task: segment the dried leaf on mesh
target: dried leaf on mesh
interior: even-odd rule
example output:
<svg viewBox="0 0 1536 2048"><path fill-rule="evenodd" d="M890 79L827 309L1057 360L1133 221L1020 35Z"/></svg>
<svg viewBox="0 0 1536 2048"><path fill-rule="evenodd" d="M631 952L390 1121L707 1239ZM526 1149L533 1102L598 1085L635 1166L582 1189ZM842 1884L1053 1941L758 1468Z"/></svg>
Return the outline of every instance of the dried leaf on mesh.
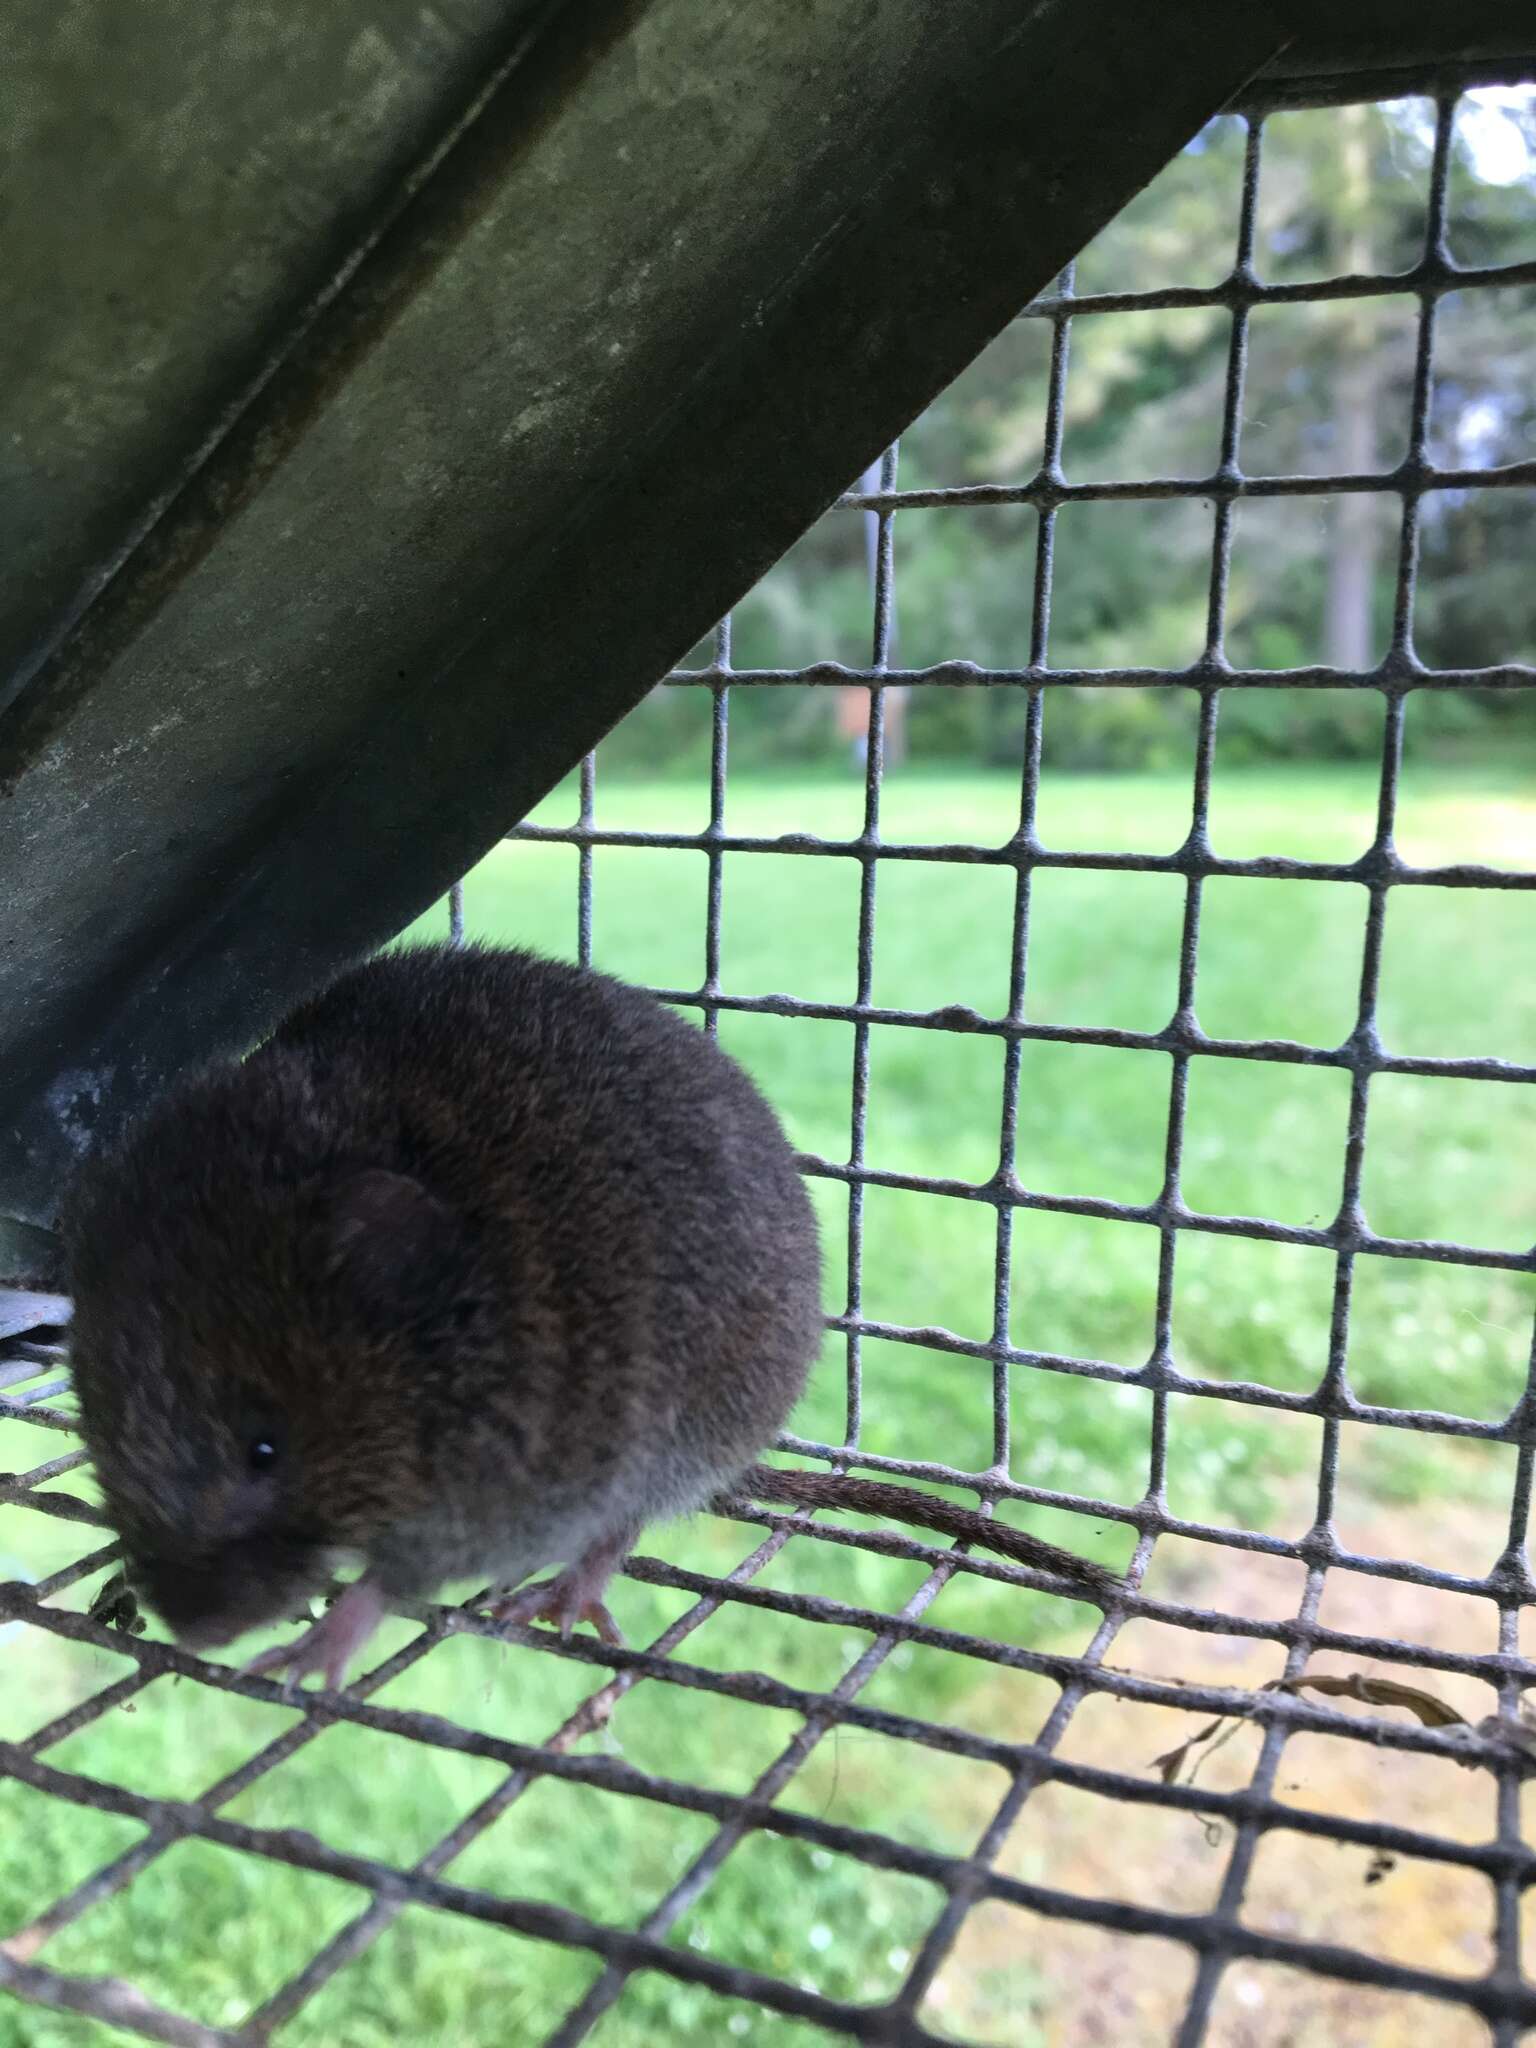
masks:
<svg viewBox="0 0 1536 2048"><path fill-rule="evenodd" d="M1230 1715L1216 1718L1173 1749L1154 1759L1152 1765L1167 1784L1176 1784L1186 1763L1190 1762L1188 1782L1192 1783L1199 1768L1243 1726L1246 1716Z"/></svg>
<svg viewBox="0 0 1536 2048"><path fill-rule="evenodd" d="M1276 1681L1268 1688L1294 1692L1308 1690L1329 1696L1350 1698L1368 1705L1393 1705L1403 1707L1414 1714L1424 1726L1434 1728L1468 1725L1466 1717L1433 1694L1419 1687L1368 1673L1356 1672L1347 1674L1307 1675Z"/></svg>
<svg viewBox="0 0 1536 2048"><path fill-rule="evenodd" d="M1370 1706L1400 1706L1413 1713L1424 1726L1432 1728L1471 1727L1464 1715L1426 1689L1367 1672L1340 1674L1307 1674L1266 1682L1257 1689L1263 1692L1283 1691L1294 1694L1309 1690L1330 1697L1349 1698ZM1239 1730L1247 1716L1226 1714L1210 1722L1178 1746L1154 1759L1152 1765L1167 1784L1177 1783L1188 1764L1187 1782L1192 1783L1201 1765ZM1507 1742L1515 1732L1503 1721L1482 1724L1478 1732ZM1518 1742L1536 1761L1536 1722L1526 1719L1524 1738Z"/></svg>

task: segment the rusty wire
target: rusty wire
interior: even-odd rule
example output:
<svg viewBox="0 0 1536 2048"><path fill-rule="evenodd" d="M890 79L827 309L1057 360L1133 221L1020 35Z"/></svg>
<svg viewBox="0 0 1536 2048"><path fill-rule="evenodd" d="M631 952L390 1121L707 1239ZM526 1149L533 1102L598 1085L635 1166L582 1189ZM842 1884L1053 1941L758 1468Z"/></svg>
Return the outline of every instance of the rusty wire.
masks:
<svg viewBox="0 0 1536 2048"><path fill-rule="evenodd" d="M141 1821L144 1836L0 1943L0 1986L22 1999L107 2020L141 2037L204 2047L264 2043L413 1903L587 1952L604 1968L547 2039L556 2048L586 2040L637 1970L657 1971L856 2039L920 2048L939 2042L919 2010L974 1906L997 1899L1051 1918L1182 1942L1197 1960L1180 2048L1203 2041L1224 1969L1237 1957L1279 1963L1480 2013L1502 2048L1536 2025L1536 1992L1521 1973L1519 1907L1536 1865L1519 1827L1519 1790L1531 1758L1519 1703L1536 1670L1519 1652L1519 1614L1536 1596L1524 1553L1536 1428L1536 1349L1525 1393L1502 1420L1373 1405L1351 1391L1346 1364L1352 1284L1361 1258L1422 1259L1532 1273L1536 1254L1375 1233L1360 1204L1370 1086L1378 1074L1432 1075L1529 1086L1536 1067L1502 1060L1404 1057L1385 1048L1376 1023L1383 923L1391 889L1532 889L1536 874L1469 863L1415 868L1393 845L1405 704L1419 690L1536 690L1536 669L1426 669L1412 642L1420 504L1427 493L1536 483L1536 462L1489 470L1437 468L1427 449L1436 308L1447 290L1498 290L1536 281L1536 264L1460 269L1445 242L1447 176L1457 90L1479 75L1423 73L1396 86L1440 95L1423 254L1410 273L1265 285L1252 267L1264 104L1251 105L1234 268L1217 287L1074 297L1069 276L1023 316L1049 323L1052 340L1044 461L1027 483L915 491L898 488L895 450L843 506L873 527L874 629L868 666L736 671L725 621L710 666L668 679L711 695L710 816L701 833L617 831L596 824L594 762L583 763L575 825L516 827L510 839L578 849L577 955L591 959L594 848L690 849L708 862L705 974L701 987L658 991L715 1026L724 1011L839 1020L854 1027L849 1156L803 1159L804 1170L848 1188L848 1298L829 1322L847 1344L847 1420L841 1444L784 1439L800 1455L970 1489L981 1501L1035 1503L1129 1526L1136 1540L1131 1568L1084 1650L1067 1655L960 1633L924 1619L939 1590L959 1573L1018 1588L1038 1583L1029 1571L924 1541L742 1507L764 1540L723 1580L636 1555L627 1574L689 1596L688 1610L645 1650L494 1625L467 1607L420 1606L421 1635L338 1694L306 1695L300 1720L190 1802L159 1800L49 1763L48 1751L168 1673L247 1699L283 1700L281 1689L55 1604L114 1562L95 1507L56 1485L84 1460L74 1448L0 1481L0 1500L79 1526L88 1549L47 1581L0 1586L0 1620L117 1652L133 1669L23 1741L0 1744L0 1770L43 1794ZM37 1960L48 1941L189 1837L351 1881L371 1901L293 1977L234 2027L204 2025L160 2007L123 1982L65 1976ZM855 2005L666 1941L738 1843L760 1830L931 1882L943 1901L894 1998ZM1370 297L1412 292L1419 308L1408 452L1393 470L1369 475L1247 476L1238 457L1250 313L1267 302ZM1233 670L1223 647L1234 506L1242 499L1346 491L1394 493L1402 506L1391 646L1373 670ZM1352 862L1217 856L1207 830L1220 693L1251 688L1373 690L1386 704L1376 836ZM1202 478L1069 484L1060 464L1071 322L1105 312L1219 306L1231 319L1219 467ZM1070 671L1047 660L1055 519L1063 504L1122 498L1203 499L1215 506L1206 649L1188 670ZM1195 1011L1202 886L1212 876L1351 883L1366 894L1357 1024L1340 1046L1210 1037ZM1483 1873L1493 1890L1493 1967L1465 1978L1247 1924L1241 1910L1257 1842L1274 1828ZM1036 828L1044 693L1069 684L1112 688L1152 683L1189 690L1199 707L1189 835L1175 854L1064 851L1043 845ZM1342 1200L1326 1227L1191 1211L1180 1190L1189 1066L1197 1058L1336 1067L1350 1083ZM634 1930L452 1882L450 1861L544 1776L708 1817L714 1837ZM408 1870L221 1814L237 1795L338 1721L499 1764L502 1784ZM1177 873L1186 889L1176 1010L1157 1033L1044 1024L1024 1014L1032 876L1060 867ZM1039 512L1029 661L1008 671L955 662L913 672L890 666L895 516L903 508L1027 502ZM1022 1047L1035 1039L1158 1052L1171 1063L1164 1187L1149 1204L1051 1194L1020 1179L1015 1146ZM1172 1345L1178 1239L1191 1230L1322 1248L1336 1261L1328 1366L1308 1394L1184 1373ZM1506 1547L1486 1576L1346 1550L1333 1529L1341 1429L1348 1422L1515 1446ZM1018 829L1004 846L905 844L881 838L885 690L895 684L1012 688L1029 706ZM735 690L809 683L869 687L863 827L851 839L745 837L726 828L729 701ZM1135 1904L1023 1881L997 1869L996 1856L1031 1792L1050 1783L1228 1823L1231 1844L1215 1909L1195 1914L1162 1906L1152 1874ZM1012 1216L1031 1208L1152 1226L1160 1241L1154 1348L1141 1368L1023 1348L1010 1341ZM887 860L998 865L1015 876L1008 1010L996 1018L959 1006L919 1013L872 1001L878 872ZM1500 1713L1481 1727L1428 1727L1350 1713L1296 1693L1176 1685L1111 1665L1114 1640L1133 1618L1280 1644L1292 1679L1322 1650L1487 1681ZM722 873L727 852L855 861L860 876L856 998L849 1004L735 995L721 982ZM999 1167L981 1184L882 1170L865 1152L871 1035L887 1025L997 1037L1005 1049ZM950 1855L778 1806L777 1799L829 1730L853 1728L1002 1768L1009 1789L970 1855ZM1166 1500L1170 1394L1319 1417L1322 1440L1313 1526L1302 1539L1181 1519ZM983 1341L870 1319L862 1304L863 1196L873 1186L984 1204L996 1217L992 1335ZM1315 1731L1462 1763L1495 1779L1498 1827L1489 1841L1452 1840L1414 1825L1316 1813L1279 1797L1275 1776L1285 1741ZM1009 1381L1028 1369L1145 1389L1153 1409L1148 1488L1133 1505L1021 1483L1009 1474ZM638 1683L773 1707L797 1717L797 1732L745 1797L718 1793L574 1747ZM373 1702L381 1687L463 1630L590 1666L594 1691L543 1744L513 1742ZM987 1361L994 1377L992 1460L980 1471L861 1450L862 1344L871 1337ZM1078 1704L1093 1694L1249 1719L1263 1730L1256 1769L1242 1790L1220 1791L1068 1760L1059 1746ZM868 1704L859 1695L895 1647L909 1643L1054 1680L1061 1693L1034 1739L1007 1741ZM1498 1649L1478 1655L1328 1627L1318 1614L1332 1568L1482 1597L1498 1612ZM689 1661L688 1636L731 1604L870 1637L827 1693ZM1300 1561L1306 1588L1293 1616L1270 1620L1197 1608L1141 1590L1154 1545L1170 1535ZM790 1542L847 1545L924 1564L928 1575L896 1614L759 1585L761 1570ZM0 1416L69 1437L74 1429L58 1346L22 1337L0 1365ZM463 894L454 892L449 930L463 937Z"/></svg>

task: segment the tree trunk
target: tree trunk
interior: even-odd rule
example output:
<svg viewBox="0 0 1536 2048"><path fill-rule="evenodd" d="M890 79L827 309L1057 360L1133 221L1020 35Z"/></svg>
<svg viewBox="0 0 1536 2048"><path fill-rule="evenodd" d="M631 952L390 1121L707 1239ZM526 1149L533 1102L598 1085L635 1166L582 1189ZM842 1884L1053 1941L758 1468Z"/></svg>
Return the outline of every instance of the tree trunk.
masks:
<svg viewBox="0 0 1536 2048"><path fill-rule="evenodd" d="M1379 513L1375 496L1351 491L1332 499L1324 645L1325 661L1342 670L1359 672L1374 666L1372 602L1379 543ZM1333 463L1339 473L1374 472L1379 463L1376 427L1382 374L1370 301L1348 304L1336 330L1337 350L1333 387ZM1340 224L1335 240L1336 268L1345 273L1367 270L1371 260L1364 215L1370 192L1371 110L1362 105L1341 109Z"/></svg>

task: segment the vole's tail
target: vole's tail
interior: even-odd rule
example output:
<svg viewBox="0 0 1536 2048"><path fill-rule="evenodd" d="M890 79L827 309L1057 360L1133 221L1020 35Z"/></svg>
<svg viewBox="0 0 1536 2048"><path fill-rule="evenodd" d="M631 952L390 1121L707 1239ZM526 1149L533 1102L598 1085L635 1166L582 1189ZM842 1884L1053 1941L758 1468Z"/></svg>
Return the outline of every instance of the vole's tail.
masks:
<svg viewBox="0 0 1536 2048"><path fill-rule="evenodd" d="M825 1508L883 1517L972 1543L1017 1562L1092 1587L1106 1590L1121 1583L1108 1569L998 1520L916 1489L861 1477L755 1464L747 1469L724 1498L740 1497L808 1508Z"/></svg>

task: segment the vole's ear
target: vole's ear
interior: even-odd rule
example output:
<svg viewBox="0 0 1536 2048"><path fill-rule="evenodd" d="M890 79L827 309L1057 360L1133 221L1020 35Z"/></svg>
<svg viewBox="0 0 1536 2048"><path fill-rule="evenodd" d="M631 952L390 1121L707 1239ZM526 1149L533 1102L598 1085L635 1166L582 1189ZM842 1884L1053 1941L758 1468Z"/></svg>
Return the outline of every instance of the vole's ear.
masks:
<svg viewBox="0 0 1536 2048"><path fill-rule="evenodd" d="M322 1246L325 1274L344 1288L355 1307L370 1320L396 1325L439 1317L456 1294L465 1263L465 1246L454 1214L414 1178L384 1169L363 1169L346 1177L331 1193L325 1213Z"/></svg>

